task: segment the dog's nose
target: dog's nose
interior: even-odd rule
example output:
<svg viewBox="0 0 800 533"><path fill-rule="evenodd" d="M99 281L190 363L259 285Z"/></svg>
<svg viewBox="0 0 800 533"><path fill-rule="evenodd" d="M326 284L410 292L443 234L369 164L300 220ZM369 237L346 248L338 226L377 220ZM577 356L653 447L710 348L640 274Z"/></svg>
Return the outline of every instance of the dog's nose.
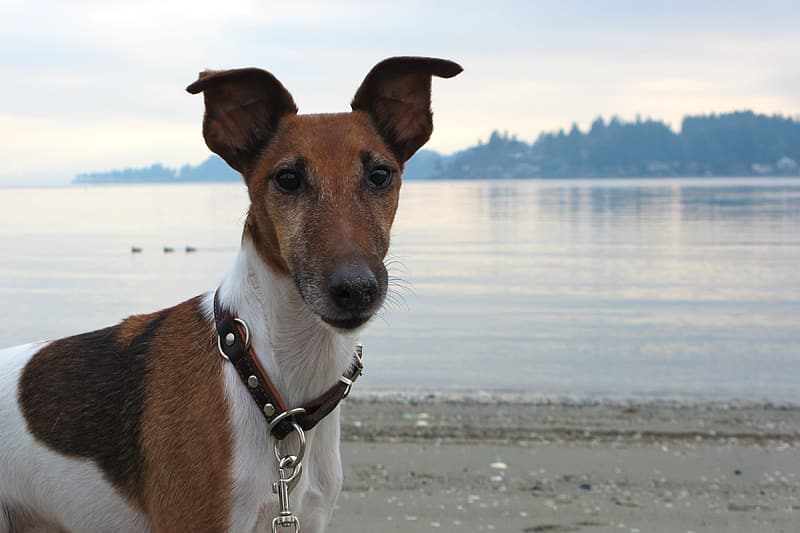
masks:
<svg viewBox="0 0 800 533"><path fill-rule="evenodd" d="M374 274L367 266L363 265L350 265L339 267L329 278L329 290L331 298L338 307L345 311L353 313L363 313L375 302L378 296L378 283Z"/></svg>

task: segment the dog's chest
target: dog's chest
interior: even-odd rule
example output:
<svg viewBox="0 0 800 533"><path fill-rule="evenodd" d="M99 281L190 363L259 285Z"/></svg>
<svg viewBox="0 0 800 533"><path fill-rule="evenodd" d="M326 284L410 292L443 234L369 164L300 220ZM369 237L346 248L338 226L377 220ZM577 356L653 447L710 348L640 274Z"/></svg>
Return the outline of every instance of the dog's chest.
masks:
<svg viewBox="0 0 800 533"><path fill-rule="evenodd" d="M267 438L266 425L262 416L247 393L242 387L234 370L229 367L226 371L226 387L230 402L234 441L232 473L231 531L254 532L270 532L272 520L279 514L278 497L273 491L273 485L278 479L278 468L271 439ZM290 508L300 519L301 530L305 532L320 532L324 531L332 513L342 482L342 471L339 447L339 410L337 409L306 434L306 448L302 471L299 481L289 495Z"/></svg>

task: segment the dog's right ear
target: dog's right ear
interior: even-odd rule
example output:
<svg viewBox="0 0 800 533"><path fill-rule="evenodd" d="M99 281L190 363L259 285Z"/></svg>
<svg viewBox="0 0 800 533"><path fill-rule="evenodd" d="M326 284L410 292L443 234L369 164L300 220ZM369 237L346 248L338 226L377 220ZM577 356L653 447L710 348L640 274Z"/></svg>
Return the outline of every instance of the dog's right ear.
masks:
<svg viewBox="0 0 800 533"><path fill-rule="evenodd" d="M294 114L298 111L291 95L271 73L257 68L244 68L224 71L205 71L200 73L199 79L185 89L191 94L204 93L205 113L203 124L203 134L208 147L224 159L230 166L244 175L250 170L258 153L269 141L276 131L282 119L289 114Z"/></svg>

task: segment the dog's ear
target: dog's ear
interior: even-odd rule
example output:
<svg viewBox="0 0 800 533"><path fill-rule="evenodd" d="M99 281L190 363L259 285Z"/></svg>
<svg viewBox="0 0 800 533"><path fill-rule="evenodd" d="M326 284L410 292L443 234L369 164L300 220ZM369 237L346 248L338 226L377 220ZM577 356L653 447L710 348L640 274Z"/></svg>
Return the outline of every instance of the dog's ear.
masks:
<svg viewBox="0 0 800 533"><path fill-rule="evenodd" d="M290 93L271 73L255 68L245 68L230 70L201 72L198 80L185 88L190 94L204 93L205 113L203 124L203 134L208 147L223 158L230 166L244 175L249 171L260 149L267 144L276 131L281 120L288 114L297 113L297 108Z"/></svg>
<svg viewBox="0 0 800 533"><path fill-rule="evenodd" d="M402 163L412 156L430 137L433 130L431 103L431 76L450 78L462 72L462 66L449 60L419 57L393 57L380 62L369 72L356 93L351 105L352 109L367 112L388 145Z"/></svg>

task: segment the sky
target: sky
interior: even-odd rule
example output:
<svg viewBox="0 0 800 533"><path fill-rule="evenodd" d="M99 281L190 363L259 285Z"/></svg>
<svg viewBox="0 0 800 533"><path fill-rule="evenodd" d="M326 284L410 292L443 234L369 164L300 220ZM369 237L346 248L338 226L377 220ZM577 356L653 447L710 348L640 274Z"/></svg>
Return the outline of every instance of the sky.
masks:
<svg viewBox="0 0 800 533"><path fill-rule="evenodd" d="M170 167L201 163L209 154L201 136L202 98L183 91L200 70L256 66L273 72L292 93L302 113L345 111L364 75L378 60L395 55L422 55L453 59L465 67L462 76L433 82L434 132L427 147L447 154L475 143L497 128L532 142L541 131L568 129L573 122L585 129L598 116L633 119L638 115L665 120L677 130L684 115L750 109L766 114L800 115L800 1L578 1L373 1L367 2L239 0L214 1L0 0L0 185L40 185L66 183L77 173L161 163Z"/></svg>

